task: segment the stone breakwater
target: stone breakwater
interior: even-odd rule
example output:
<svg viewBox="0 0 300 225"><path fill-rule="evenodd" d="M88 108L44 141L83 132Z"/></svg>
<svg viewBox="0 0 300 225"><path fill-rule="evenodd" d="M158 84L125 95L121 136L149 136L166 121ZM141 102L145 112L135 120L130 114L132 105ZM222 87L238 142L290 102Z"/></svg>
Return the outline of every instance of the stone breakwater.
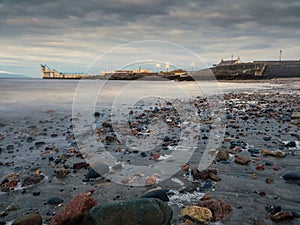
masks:
<svg viewBox="0 0 300 225"><path fill-rule="evenodd" d="M107 175L112 172L122 171L122 163L128 163L149 166L153 165L172 153L172 149L178 145L183 125L179 114L170 103L158 101L152 105L140 104L130 108L123 115L129 126L128 137L142 139L155 132L150 126L156 120L163 119L168 124L159 137L160 144L146 152L127 146L117 135L110 116L111 112L109 108L99 109L94 115L96 125L91 132L84 135L95 135L100 143L121 162L116 168L106 167L104 162L97 165L91 165L85 159L90 156L79 148L73 132L75 118L63 112L52 110L44 111L35 116L26 116L17 120L1 119L0 124L0 224L7 224L12 221L14 225L27 223L32 224L68 224L66 221L73 221L69 224L164 224L197 224L205 222L213 224L217 222L224 224L275 224L279 222L283 224L299 224L299 206L300 162L299 145L300 105L299 90L278 89L267 91L226 93L218 99L224 102L223 117L226 128L220 146L209 150L209 154L217 156L212 164L205 170L198 170L199 158L206 147L213 128L208 99L199 96L188 100L176 100L184 107L189 104L197 108L198 114L194 118L199 124L198 135L189 138L197 143L197 148L189 161L182 164L174 175L165 181L160 181L160 173L147 176L142 173L123 178L121 184L114 183ZM135 180L139 180L146 185L138 187L129 185ZM150 213L146 213L141 206L148 208Z"/></svg>

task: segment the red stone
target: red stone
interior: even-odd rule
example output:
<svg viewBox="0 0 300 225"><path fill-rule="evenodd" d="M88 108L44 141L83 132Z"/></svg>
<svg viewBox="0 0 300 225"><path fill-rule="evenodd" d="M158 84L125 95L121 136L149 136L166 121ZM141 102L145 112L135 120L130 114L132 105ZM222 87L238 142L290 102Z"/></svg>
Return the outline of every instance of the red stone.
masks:
<svg viewBox="0 0 300 225"><path fill-rule="evenodd" d="M80 225L82 222L85 216L88 214L89 210L97 204L95 200L91 197L89 195L83 194L79 194L68 202L66 206L61 209L56 215L51 218L50 225Z"/></svg>
<svg viewBox="0 0 300 225"><path fill-rule="evenodd" d="M259 164L256 166L256 170L264 170L264 165L263 164Z"/></svg>
<svg viewBox="0 0 300 225"><path fill-rule="evenodd" d="M288 220L293 219L294 216L293 215L291 212L279 212L273 215L271 215L271 219L276 222L280 222Z"/></svg>
<svg viewBox="0 0 300 225"><path fill-rule="evenodd" d="M220 221L223 219L225 219L232 210L232 207L224 201L223 200L209 199L207 200L202 200L197 203L198 206L202 207L206 207L210 209L213 215L214 221Z"/></svg>

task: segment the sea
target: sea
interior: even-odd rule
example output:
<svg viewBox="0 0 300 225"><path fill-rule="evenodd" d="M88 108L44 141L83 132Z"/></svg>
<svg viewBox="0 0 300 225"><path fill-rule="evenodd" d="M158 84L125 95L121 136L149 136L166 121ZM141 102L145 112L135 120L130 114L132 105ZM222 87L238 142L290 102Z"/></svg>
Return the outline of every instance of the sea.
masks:
<svg viewBox="0 0 300 225"><path fill-rule="evenodd" d="M267 82L255 82L241 83L229 82L207 81L185 81L181 82L173 81L143 81L139 80L123 81L109 80L111 81L99 80L54 80L32 79L3 79L0 79L0 112L1 116L15 116L25 111L60 109L69 110L81 104L83 108L87 104L93 104L98 101L104 106L109 106L116 102L122 102L132 104L136 101L146 99L167 98L165 99L188 98L192 98L198 96L205 96L216 95L228 92L241 91L252 91L272 88L276 84L271 84Z"/></svg>

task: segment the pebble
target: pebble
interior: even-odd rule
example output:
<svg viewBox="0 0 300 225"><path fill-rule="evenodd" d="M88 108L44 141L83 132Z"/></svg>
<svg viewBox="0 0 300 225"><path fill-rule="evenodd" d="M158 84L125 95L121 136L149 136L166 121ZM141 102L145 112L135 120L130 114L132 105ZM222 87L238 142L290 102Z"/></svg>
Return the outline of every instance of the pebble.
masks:
<svg viewBox="0 0 300 225"><path fill-rule="evenodd" d="M147 193L141 196L141 198L154 198L159 199L164 202L168 202L169 200L169 198L167 194L170 190L168 189L161 189L157 190L154 190Z"/></svg>
<svg viewBox="0 0 300 225"><path fill-rule="evenodd" d="M278 212L273 215L271 215L271 219L275 222L282 222L284 221L293 219L294 217L293 213L289 212Z"/></svg>
<svg viewBox="0 0 300 225"><path fill-rule="evenodd" d="M238 155L238 156L235 157L235 161L237 164L246 165L251 161L251 160L243 156Z"/></svg>
<svg viewBox="0 0 300 225"><path fill-rule="evenodd" d="M22 184L22 187L31 185L36 184L38 184L42 179L43 181L44 175L40 174L39 175L35 174L30 176L26 178L25 178Z"/></svg>
<svg viewBox="0 0 300 225"><path fill-rule="evenodd" d="M212 199L208 197L209 198L204 198L197 203L197 205L201 207L205 207L209 208L212 213L212 214L214 221L220 221L226 218L232 210L232 207L222 199L216 200L218 199Z"/></svg>
<svg viewBox="0 0 300 225"><path fill-rule="evenodd" d="M64 202L64 200L58 197L52 197L48 199L47 202L49 205L58 205Z"/></svg>
<svg viewBox="0 0 300 225"><path fill-rule="evenodd" d="M185 208L180 211L180 216L183 217L187 216L192 219L202 223L205 223L210 222L213 216L212 217L212 213L209 208L204 207L194 206L190 206L186 208Z"/></svg>
<svg viewBox="0 0 300 225"><path fill-rule="evenodd" d="M284 152L280 150L271 151L269 150L261 150L261 154L265 156L269 156L280 157L284 157L286 156L285 152Z"/></svg>
<svg viewBox="0 0 300 225"><path fill-rule="evenodd" d="M284 175L283 174L283 179L287 181L287 182L294 183L298 183L299 185L300 181L300 174L295 172L290 172L292 173L288 173Z"/></svg>
<svg viewBox="0 0 300 225"><path fill-rule="evenodd" d="M56 171L55 172L56 178L63 178L67 177L67 176L69 173L69 171L64 169L60 169Z"/></svg>

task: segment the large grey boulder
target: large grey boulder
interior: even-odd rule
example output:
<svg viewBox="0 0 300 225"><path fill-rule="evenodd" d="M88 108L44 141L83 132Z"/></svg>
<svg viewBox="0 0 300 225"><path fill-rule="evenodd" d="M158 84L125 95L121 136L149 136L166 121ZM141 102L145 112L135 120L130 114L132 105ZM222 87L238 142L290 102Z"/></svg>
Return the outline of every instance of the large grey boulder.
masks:
<svg viewBox="0 0 300 225"><path fill-rule="evenodd" d="M125 201L112 203L100 206L96 206L90 210L89 215L85 219L81 225L145 225L170 225L173 214L173 212L170 206L164 202L158 199L146 198L145 199L141 198L142 199L136 199Z"/></svg>

